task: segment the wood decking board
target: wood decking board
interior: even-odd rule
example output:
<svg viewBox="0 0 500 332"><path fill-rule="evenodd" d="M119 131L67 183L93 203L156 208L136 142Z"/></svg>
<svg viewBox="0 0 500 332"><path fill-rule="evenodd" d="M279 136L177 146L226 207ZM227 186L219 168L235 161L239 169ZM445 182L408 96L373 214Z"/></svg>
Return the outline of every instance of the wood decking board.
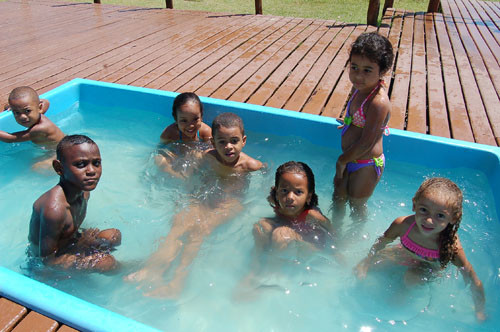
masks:
<svg viewBox="0 0 500 332"><path fill-rule="evenodd" d="M216 91L222 92L224 85L234 85L236 76L249 66L256 67L256 62L258 61L258 57L272 49L276 49L279 42L283 43L291 36L290 32L297 27L301 20L297 19L292 19L274 31L259 43L246 51L234 61L223 69L210 79L205 82L195 89L190 90L189 87L183 87L187 90L194 91L198 94L205 96L211 96ZM236 89L229 89L233 91Z"/></svg>
<svg viewBox="0 0 500 332"><path fill-rule="evenodd" d="M427 101L427 86L426 63L426 55L424 29L424 13L417 13L414 18L414 26L412 54L411 79L410 78L409 96L407 116L407 130L422 133L427 133L427 111L426 107Z"/></svg>
<svg viewBox="0 0 500 332"><path fill-rule="evenodd" d="M434 24L434 13L427 13L424 18L425 20L425 41L427 68L427 87L428 107L427 114L429 115L428 124L430 134L443 137L450 137L450 130L447 112L443 78L441 68L442 66L439 51L439 47L436 34L437 34Z"/></svg>
<svg viewBox="0 0 500 332"><path fill-rule="evenodd" d="M389 121L389 128L405 129L406 125L407 107L409 91L411 68L413 40L414 13L404 13L404 23L399 46L397 49L398 55L396 59L396 64L392 90L390 95L392 107L391 117Z"/></svg>
<svg viewBox="0 0 500 332"><path fill-rule="evenodd" d="M460 15L454 3L446 1L442 1L442 5L446 24L451 37L452 46L461 78L462 86L466 101L467 109L472 126L476 142L493 145L500 144L499 137L500 123L490 123L488 116L491 116L495 121L498 116L494 109L498 107L498 98L488 74L481 56L468 32L468 31L463 21L459 16L455 21L452 15Z"/></svg>

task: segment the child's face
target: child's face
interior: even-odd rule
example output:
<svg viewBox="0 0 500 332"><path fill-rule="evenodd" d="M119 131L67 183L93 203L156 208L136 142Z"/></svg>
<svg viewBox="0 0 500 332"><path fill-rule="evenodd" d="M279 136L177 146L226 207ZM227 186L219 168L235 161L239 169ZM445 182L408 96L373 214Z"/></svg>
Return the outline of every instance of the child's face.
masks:
<svg viewBox="0 0 500 332"><path fill-rule="evenodd" d="M297 173L287 172L282 174L277 188L276 189L276 197L278 201L280 214L281 213L287 216L297 216L304 210L304 206L310 201L312 194L308 190L308 181L306 175L302 173Z"/></svg>
<svg viewBox="0 0 500 332"><path fill-rule="evenodd" d="M221 126L216 131L212 140L212 144L213 144L221 160L224 164L229 165L236 163L238 160L241 152L246 143L246 136L244 136L238 126L230 127L225 127Z"/></svg>
<svg viewBox="0 0 500 332"><path fill-rule="evenodd" d="M10 100L9 104L14 116L17 123L25 127L29 128L36 124L39 120L41 115L42 106L42 102L39 103L28 96L24 96L24 97L16 99Z"/></svg>
<svg viewBox="0 0 500 332"><path fill-rule="evenodd" d="M446 228L448 224L454 224L456 220L453 220L453 212L448 199L445 195L440 195L437 193L422 193L419 199L413 203L413 210L415 213L416 223L421 233L426 236L434 236L438 234Z"/></svg>
<svg viewBox="0 0 500 332"><path fill-rule="evenodd" d="M176 122L179 129L184 136L195 139L198 131L201 126L202 120L200 106L197 102L189 101L181 106L177 112L177 118Z"/></svg>
<svg viewBox="0 0 500 332"><path fill-rule="evenodd" d="M84 143L67 147L63 152L63 156L62 161L56 160L54 166L56 171L65 181L70 183L80 190L86 191L90 191L96 188L102 173L101 158L99 148L94 144Z"/></svg>
<svg viewBox="0 0 500 332"><path fill-rule="evenodd" d="M351 55L350 65L349 78L355 88L361 92L365 93L369 93L378 83L381 77L380 68L377 63L372 61L366 57L358 55Z"/></svg>

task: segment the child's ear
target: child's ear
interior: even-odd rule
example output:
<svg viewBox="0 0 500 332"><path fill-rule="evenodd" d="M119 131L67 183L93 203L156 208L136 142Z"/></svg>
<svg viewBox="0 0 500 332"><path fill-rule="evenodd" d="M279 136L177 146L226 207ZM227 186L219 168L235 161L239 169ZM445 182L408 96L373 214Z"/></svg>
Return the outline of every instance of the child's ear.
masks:
<svg viewBox="0 0 500 332"><path fill-rule="evenodd" d="M306 201L307 205L311 205L310 204L312 197L312 193L308 193Z"/></svg>
<svg viewBox="0 0 500 332"><path fill-rule="evenodd" d="M245 134L242 138L243 147L244 145L245 147L247 137Z"/></svg>
<svg viewBox="0 0 500 332"><path fill-rule="evenodd" d="M215 142L214 137L210 137L210 141L213 147L215 147Z"/></svg>
<svg viewBox="0 0 500 332"><path fill-rule="evenodd" d="M60 161L56 159L52 161L52 164L53 168L58 175L62 176L63 171L61 170L63 169L61 161Z"/></svg>

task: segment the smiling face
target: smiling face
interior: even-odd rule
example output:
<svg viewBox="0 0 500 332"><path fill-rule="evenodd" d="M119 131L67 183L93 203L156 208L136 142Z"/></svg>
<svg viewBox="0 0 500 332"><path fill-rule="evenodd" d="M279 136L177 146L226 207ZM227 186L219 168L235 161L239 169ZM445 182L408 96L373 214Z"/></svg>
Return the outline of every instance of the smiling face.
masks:
<svg viewBox="0 0 500 332"><path fill-rule="evenodd" d="M349 78L353 85L355 89L356 89L363 93L368 93L375 88L381 78L380 68L378 64L368 59L367 57L353 54L350 60L350 65Z"/></svg>
<svg viewBox="0 0 500 332"><path fill-rule="evenodd" d="M304 209L306 204L309 204L312 195L308 190L308 183L307 176L302 173L285 172L281 176L279 183L276 189L276 197L280 214L292 217L298 216Z"/></svg>
<svg viewBox="0 0 500 332"><path fill-rule="evenodd" d="M432 236L436 236L448 226L448 224L453 224L456 222L453 218L453 211L449 199L446 195L440 194L437 192L425 192L418 198L420 199L414 201L413 206L413 210L415 213L415 218L417 226L421 234L428 237Z"/></svg>
<svg viewBox="0 0 500 332"><path fill-rule="evenodd" d="M246 136L242 134L241 129L237 126L228 127L220 126L215 132L213 136L212 143L216 150L221 162L226 165L234 165L238 160L241 152L246 143Z"/></svg>
<svg viewBox="0 0 500 332"><path fill-rule="evenodd" d="M101 159L100 152L96 144L85 143L68 146L64 149L61 160L54 160L54 168L61 178L61 180L71 185L79 190L86 191L90 191L96 188L102 173Z"/></svg>
<svg viewBox="0 0 500 332"><path fill-rule="evenodd" d="M42 108L42 103L35 99L30 97L28 94L19 98L9 100L9 104L14 116L17 123L25 127L29 128L36 124L40 120Z"/></svg>
<svg viewBox="0 0 500 332"><path fill-rule="evenodd" d="M184 138L195 140L196 139L196 135L201 126L202 118L200 106L197 102L190 100L180 106L176 113L177 117L176 122L178 128L182 134Z"/></svg>

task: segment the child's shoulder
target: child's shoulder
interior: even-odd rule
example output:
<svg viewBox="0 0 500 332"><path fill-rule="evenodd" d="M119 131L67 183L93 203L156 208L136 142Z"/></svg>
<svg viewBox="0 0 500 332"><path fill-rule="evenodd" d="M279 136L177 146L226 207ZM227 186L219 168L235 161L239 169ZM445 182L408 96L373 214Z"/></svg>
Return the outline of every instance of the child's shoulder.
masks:
<svg viewBox="0 0 500 332"><path fill-rule="evenodd" d="M241 155L244 159L243 164L245 170L250 171L256 171L261 169L264 165L262 162L247 155L243 153L241 153Z"/></svg>
<svg viewBox="0 0 500 332"><path fill-rule="evenodd" d="M209 141L212 137L212 132L211 127L206 124L202 122L199 131L199 136L202 141Z"/></svg>
<svg viewBox="0 0 500 332"><path fill-rule="evenodd" d="M165 128L160 137L163 141L175 141L179 140L179 130L176 123L173 123L171 124Z"/></svg>
<svg viewBox="0 0 500 332"><path fill-rule="evenodd" d="M319 208L312 208L308 210L307 216L308 218L312 218L321 221L328 221L328 218L325 216L323 214Z"/></svg>

